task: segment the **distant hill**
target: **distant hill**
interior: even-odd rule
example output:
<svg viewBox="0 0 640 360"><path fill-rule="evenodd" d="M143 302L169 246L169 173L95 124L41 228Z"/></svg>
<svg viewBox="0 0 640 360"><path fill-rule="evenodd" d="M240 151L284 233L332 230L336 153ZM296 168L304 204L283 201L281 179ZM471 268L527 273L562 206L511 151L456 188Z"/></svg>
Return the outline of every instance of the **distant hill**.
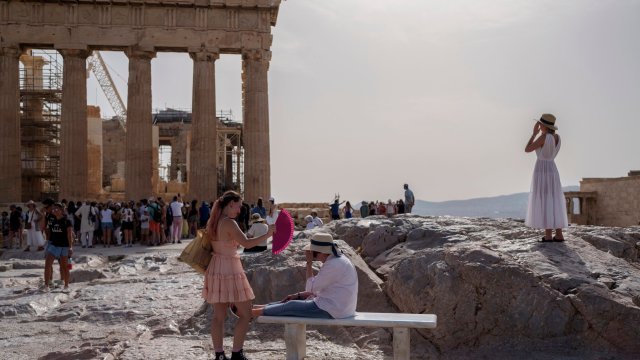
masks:
<svg viewBox="0 0 640 360"><path fill-rule="evenodd" d="M420 215L431 215L436 216L443 215L498 218L514 218L525 219L529 192L523 192L509 195L461 200L438 202L433 202L417 200L412 213ZM564 191L579 191L579 186L568 186L563 188Z"/></svg>

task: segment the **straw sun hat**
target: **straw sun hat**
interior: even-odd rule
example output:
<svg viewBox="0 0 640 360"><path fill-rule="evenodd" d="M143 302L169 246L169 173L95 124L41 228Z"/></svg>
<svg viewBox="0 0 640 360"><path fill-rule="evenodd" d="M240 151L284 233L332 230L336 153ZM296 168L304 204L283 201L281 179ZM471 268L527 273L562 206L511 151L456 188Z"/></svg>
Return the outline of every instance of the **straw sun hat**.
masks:
<svg viewBox="0 0 640 360"><path fill-rule="evenodd" d="M555 126L556 119L554 115L550 114L543 114L538 121L540 124L546 127L554 130L558 130L557 126Z"/></svg>
<svg viewBox="0 0 640 360"><path fill-rule="evenodd" d="M251 219L252 223L264 222L265 220L261 218L260 214L256 213L255 213L251 215Z"/></svg>
<svg viewBox="0 0 640 360"><path fill-rule="evenodd" d="M320 233L320 232L312 235L310 239L310 243L303 250L308 250L315 251L326 254L336 254L333 250L335 246L334 241L332 235L325 233Z"/></svg>

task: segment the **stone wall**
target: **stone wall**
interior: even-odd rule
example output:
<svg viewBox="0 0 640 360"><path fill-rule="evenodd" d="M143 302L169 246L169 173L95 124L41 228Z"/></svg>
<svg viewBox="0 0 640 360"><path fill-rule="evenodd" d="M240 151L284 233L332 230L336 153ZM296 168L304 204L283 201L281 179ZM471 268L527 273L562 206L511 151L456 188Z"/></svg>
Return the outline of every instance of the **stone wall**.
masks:
<svg viewBox="0 0 640 360"><path fill-rule="evenodd" d="M619 178L586 178L581 181L580 186L580 190L584 192L597 192L597 199L594 205L595 209L596 225L615 226L625 226L638 225L640 221L640 176L630 176Z"/></svg>

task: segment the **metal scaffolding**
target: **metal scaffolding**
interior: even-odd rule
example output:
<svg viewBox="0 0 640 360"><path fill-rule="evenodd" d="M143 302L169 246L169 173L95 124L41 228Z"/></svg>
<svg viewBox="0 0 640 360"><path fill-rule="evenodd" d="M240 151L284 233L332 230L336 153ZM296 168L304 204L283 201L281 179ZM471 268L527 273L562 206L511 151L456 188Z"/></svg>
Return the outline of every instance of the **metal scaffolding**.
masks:
<svg viewBox="0 0 640 360"><path fill-rule="evenodd" d="M218 134L217 157L217 162L218 166L217 171L218 191L220 196L225 190L234 190L243 193L244 189L244 151L242 137L243 128L242 123L234 121L232 110L220 110L216 115L219 121L217 130ZM181 132L180 127L172 126L170 124L191 124L192 118L191 112L187 109L166 108L168 109L156 110L153 115L153 123L159 127L160 138L166 142L160 144L160 157L165 152L170 151L174 151L175 149L168 150L165 146L170 142L168 139L180 136ZM186 163L171 163L169 167L174 168L186 169ZM181 176L186 178L186 171L183 171ZM161 167L160 172L167 171Z"/></svg>
<svg viewBox="0 0 640 360"><path fill-rule="evenodd" d="M47 197L57 198L59 191L60 130L62 93L62 56L55 50L31 50L26 54L20 57L20 101L22 178L23 184L22 196L23 200L42 200Z"/></svg>

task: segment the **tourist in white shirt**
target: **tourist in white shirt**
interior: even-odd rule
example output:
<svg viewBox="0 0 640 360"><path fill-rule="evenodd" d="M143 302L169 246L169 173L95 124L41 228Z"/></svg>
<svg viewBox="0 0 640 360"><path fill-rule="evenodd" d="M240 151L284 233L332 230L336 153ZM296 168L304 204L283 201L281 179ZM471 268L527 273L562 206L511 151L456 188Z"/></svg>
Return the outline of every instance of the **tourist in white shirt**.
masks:
<svg viewBox="0 0 640 360"><path fill-rule="evenodd" d="M269 227L266 223L265 219L262 219L259 214L256 213L251 215L252 225L246 234L248 238L254 238L262 236L268 232ZM261 252L267 250L268 238L259 244L251 248L245 248L244 251L245 253L250 252Z"/></svg>
<svg viewBox="0 0 640 360"><path fill-rule="evenodd" d="M308 215L304 217L304 219L306 222L306 230L310 230L316 227L316 225L314 221L313 222L313 217L310 215Z"/></svg>
<svg viewBox="0 0 640 360"><path fill-rule="evenodd" d="M315 224L315 227L320 227L324 225L323 221L318 216L317 212L313 211L312 210L311 215L313 219L313 223Z"/></svg>
<svg viewBox="0 0 640 360"><path fill-rule="evenodd" d="M95 202L86 201L76 212L75 215L81 218L80 236L82 248L88 247L93 248L93 237L96 224L97 220L98 211L95 206Z"/></svg>
<svg viewBox="0 0 640 360"><path fill-rule="evenodd" d="M252 310L253 317L262 316L293 316L323 318L347 318L355 315L358 289L358 280L356 271L354 266L348 258L344 256L334 243L331 234L317 233L311 237L309 245L305 248L307 265L306 270L307 279L305 291L286 296L282 301L264 305L255 305ZM314 276L312 265L313 260L321 261L323 264L318 274Z"/></svg>
<svg viewBox="0 0 640 360"><path fill-rule="evenodd" d="M112 217L113 212L107 204L104 209L105 210L100 210L100 215L102 228L104 232L104 240L105 242L103 246L110 247L112 234L113 229L114 229Z"/></svg>
<svg viewBox="0 0 640 360"><path fill-rule="evenodd" d="M173 219L172 224L172 243L181 243L182 225L183 219L182 212L182 208L184 205L181 198L180 194L173 197L173 200L170 205L172 215Z"/></svg>

